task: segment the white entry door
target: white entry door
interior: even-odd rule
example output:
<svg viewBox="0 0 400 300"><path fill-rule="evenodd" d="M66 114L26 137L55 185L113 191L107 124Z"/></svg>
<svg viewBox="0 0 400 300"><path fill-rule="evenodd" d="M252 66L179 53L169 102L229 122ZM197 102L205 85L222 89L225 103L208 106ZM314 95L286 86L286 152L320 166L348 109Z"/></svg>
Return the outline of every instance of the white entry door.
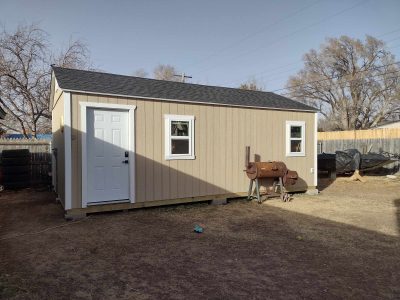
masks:
<svg viewBox="0 0 400 300"><path fill-rule="evenodd" d="M129 140L128 111L107 109L89 108L87 110L87 204L94 203L122 200L129 200Z"/></svg>

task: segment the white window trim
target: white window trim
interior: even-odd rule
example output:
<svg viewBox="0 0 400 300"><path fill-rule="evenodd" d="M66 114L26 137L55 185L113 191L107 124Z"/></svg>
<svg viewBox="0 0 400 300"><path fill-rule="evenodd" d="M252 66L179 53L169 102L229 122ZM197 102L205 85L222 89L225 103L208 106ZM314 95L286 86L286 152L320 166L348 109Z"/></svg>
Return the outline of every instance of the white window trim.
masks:
<svg viewBox="0 0 400 300"><path fill-rule="evenodd" d="M135 203L136 196L135 181L136 183L135 174L135 163L136 165L135 156L135 112L136 106L134 105L115 104L87 102L80 102L81 124L82 161L82 208L86 208L88 205L87 192L87 139L86 135L87 131L87 108L119 109L128 111L128 132L129 139L128 143L129 151L129 202L131 203ZM114 203L112 201L106 203Z"/></svg>
<svg viewBox="0 0 400 300"><path fill-rule="evenodd" d="M195 117L187 115L164 115L165 123L165 160L186 160L195 159L194 148L194 138L195 140L194 131L194 123ZM189 154L171 154L171 127L170 125L172 121L189 121L189 137L172 137L175 139L189 139Z"/></svg>
<svg viewBox="0 0 400 300"><path fill-rule="evenodd" d="M306 152L305 145L305 141L306 143L305 136L305 121L286 121L286 156L289 157L298 157L305 156L305 150ZM291 126L300 126L301 128L301 138L291 138L290 135L290 130ZM291 140L301 140L301 147L302 151L300 152L291 152Z"/></svg>

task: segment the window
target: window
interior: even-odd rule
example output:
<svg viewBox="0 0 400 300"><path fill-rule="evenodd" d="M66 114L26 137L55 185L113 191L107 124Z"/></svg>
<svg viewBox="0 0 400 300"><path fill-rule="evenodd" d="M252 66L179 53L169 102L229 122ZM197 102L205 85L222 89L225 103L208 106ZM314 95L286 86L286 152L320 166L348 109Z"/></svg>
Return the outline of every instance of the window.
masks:
<svg viewBox="0 0 400 300"><path fill-rule="evenodd" d="M286 156L305 156L305 121L286 121Z"/></svg>
<svg viewBox="0 0 400 300"><path fill-rule="evenodd" d="M165 115L165 159L169 160L174 159L194 159L194 116L174 115Z"/></svg>

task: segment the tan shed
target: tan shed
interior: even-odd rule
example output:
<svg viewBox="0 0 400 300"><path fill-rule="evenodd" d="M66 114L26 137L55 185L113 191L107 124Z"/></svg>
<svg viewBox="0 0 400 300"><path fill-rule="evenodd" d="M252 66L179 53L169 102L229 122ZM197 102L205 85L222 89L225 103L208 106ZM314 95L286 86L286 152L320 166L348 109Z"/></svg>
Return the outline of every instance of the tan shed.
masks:
<svg viewBox="0 0 400 300"><path fill-rule="evenodd" d="M51 100L54 156L54 173L53 184L68 217L93 212L237 197L246 195L249 181L245 173L245 147L250 146L253 156L262 161L283 161L289 169L297 171L299 179L292 189L298 191L317 188L316 142L317 134L317 113L315 109L274 93L149 79L105 73L53 67Z"/></svg>

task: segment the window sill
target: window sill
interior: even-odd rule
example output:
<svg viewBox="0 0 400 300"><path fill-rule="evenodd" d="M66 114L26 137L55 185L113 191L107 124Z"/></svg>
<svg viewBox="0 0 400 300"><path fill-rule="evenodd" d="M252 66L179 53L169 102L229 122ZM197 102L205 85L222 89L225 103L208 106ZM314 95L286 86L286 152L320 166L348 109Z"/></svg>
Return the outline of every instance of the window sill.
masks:
<svg viewBox="0 0 400 300"><path fill-rule="evenodd" d="M195 156L193 155L183 155L179 156L171 155L169 156L165 156L165 160L194 160L195 158Z"/></svg>
<svg viewBox="0 0 400 300"><path fill-rule="evenodd" d="M290 153L286 153L286 157L304 157L306 156L304 152L292 153L292 152Z"/></svg>

